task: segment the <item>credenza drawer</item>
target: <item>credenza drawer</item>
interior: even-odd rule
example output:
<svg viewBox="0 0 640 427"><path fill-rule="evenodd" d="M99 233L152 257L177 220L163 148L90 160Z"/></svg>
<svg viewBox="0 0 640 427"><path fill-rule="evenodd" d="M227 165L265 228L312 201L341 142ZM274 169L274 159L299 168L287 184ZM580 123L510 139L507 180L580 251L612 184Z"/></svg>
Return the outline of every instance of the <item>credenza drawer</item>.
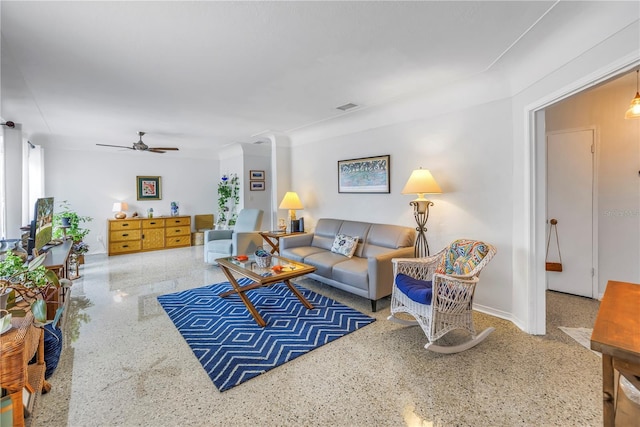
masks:
<svg viewBox="0 0 640 427"><path fill-rule="evenodd" d="M190 227L184 226L182 227L167 227L166 230L166 234L164 234L168 237L175 236L189 235L190 237L191 231Z"/></svg>
<svg viewBox="0 0 640 427"><path fill-rule="evenodd" d="M174 247L187 246L191 246L191 238L190 234L186 235L168 237L166 238L165 243L166 247Z"/></svg>
<svg viewBox="0 0 640 427"><path fill-rule="evenodd" d="M142 228L145 229L157 228L161 228L165 227L165 221L166 220L162 219L157 218L159 219L146 219L142 220Z"/></svg>
<svg viewBox="0 0 640 427"><path fill-rule="evenodd" d="M139 239L138 241L134 241L114 242L110 243L109 248L109 255L114 254L125 253L135 251L141 251L141 242Z"/></svg>
<svg viewBox="0 0 640 427"><path fill-rule="evenodd" d="M109 227L111 231L119 230L136 229L140 228L140 220L113 220L109 222Z"/></svg>
<svg viewBox="0 0 640 427"><path fill-rule="evenodd" d="M181 226L185 225L190 226L191 220L190 222L191 217L171 217L165 219L166 221L166 226L168 227L177 226Z"/></svg>
<svg viewBox="0 0 640 427"><path fill-rule="evenodd" d="M137 229L130 229L132 230L111 231L110 236L110 242L140 240L141 236L141 230Z"/></svg>

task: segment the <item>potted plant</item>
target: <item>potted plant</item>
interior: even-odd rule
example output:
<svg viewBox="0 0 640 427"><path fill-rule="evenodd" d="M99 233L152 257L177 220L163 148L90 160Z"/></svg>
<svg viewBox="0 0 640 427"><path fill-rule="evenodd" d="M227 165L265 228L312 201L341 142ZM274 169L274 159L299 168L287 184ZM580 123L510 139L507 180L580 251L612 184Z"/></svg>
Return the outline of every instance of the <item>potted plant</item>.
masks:
<svg viewBox="0 0 640 427"><path fill-rule="evenodd" d="M237 214L235 207L239 204L240 198L240 194L239 179L237 174L230 174L229 176L223 175L220 182L218 184L218 209L219 207L218 223L231 226L235 225Z"/></svg>
<svg viewBox="0 0 640 427"><path fill-rule="evenodd" d="M75 211L71 209L70 203L66 200L63 200L60 204L61 211L54 213L53 220L53 224L54 228L53 235L54 238L61 238L65 236L72 239L76 243L83 241L84 238L91 230L81 227L83 223L92 221L93 218L86 216L81 216Z"/></svg>
<svg viewBox="0 0 640 427"><path fill-rule="evenodd" d="M5 259L0 262L0 295L6 295L8 290L12 290L20 295L25 301L29 303L32 312L37 323L44 324L47 322L47 297L60 286L60 282L56 274L51 270L46 269L43 265L46 254L42 254L32 259L29 263L25 264L21 258L9 251ZM20 311L13 307L14 301L9 298L4 308L13 309L13 311Z"/></svg>

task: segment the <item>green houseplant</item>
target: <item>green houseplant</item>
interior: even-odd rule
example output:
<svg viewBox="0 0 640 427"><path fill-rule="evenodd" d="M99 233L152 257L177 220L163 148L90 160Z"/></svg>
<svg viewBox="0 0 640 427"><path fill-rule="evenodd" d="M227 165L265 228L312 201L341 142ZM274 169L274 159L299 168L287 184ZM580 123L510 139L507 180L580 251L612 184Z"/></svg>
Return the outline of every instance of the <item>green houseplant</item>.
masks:
<svg viewBox="0 0 640 427"><path fill-rule="evenodd" d="M222 224L235 225L237 214L235 207L239 204L240 198L240 194L239 179L237 174L230 174L229 176L223 175L220 182L218 184L218 210L219 208L218 222Z"/></svg>
<svg viewBox="0 0 640 427"><path fill-rule="evenodd" d="M47 297L52 290L60 286L60 282L56 274L51 270L46 269L43 265L46 254L42 254L34 258L28 263L25 262L11 251L8 251L4 260L0 261L0 295L5 295L10 289L19 294L23 299L29 303L36 322L43 324L47 322ZM9 297L6 303L6 307L16 312L20 310L13 307L15 298L15 294L13 299Z"/></svg>
<svg viewBox="0 0 640 427"><path fill-rule="evenodd" d="M66 199L59 204L61 211L54 213L53 220L53 225L54 229L53 234L53 238L61 238L65 236L72 239L76 243L82 242L84 238L91 230L82 227L82 224L93 220L93 218L88 216L81 216L75 211L71 209L70 204Z"/></svg>

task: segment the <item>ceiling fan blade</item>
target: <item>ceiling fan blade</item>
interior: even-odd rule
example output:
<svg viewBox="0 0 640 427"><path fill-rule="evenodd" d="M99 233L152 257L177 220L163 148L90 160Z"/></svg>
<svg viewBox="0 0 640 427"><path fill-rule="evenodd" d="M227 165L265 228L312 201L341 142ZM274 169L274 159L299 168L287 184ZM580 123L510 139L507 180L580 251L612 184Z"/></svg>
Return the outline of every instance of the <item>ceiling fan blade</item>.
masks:
<svg viewBox="0 0 640 427"><path fill-rule="evenodd" d="M157 153L164 153L167 151L160 150L162 149L152 148L147 149L149 150L144 150L147 151Z"/></svg>
<svg viewBox="0 0 640 427"><path fill-rule="evenodd" d="M95 145L101 146L112 147L121 148L130 149L134 149L134 148L126 146L115 145L103 144L97 144Z"/></svg>
<svg viewBox="0 0 640 427"><path fill-rule="evenodd" d="M179 149L174 147L154 147L149 149L152 149L157 150L174 151L179 151Z"/></svg>

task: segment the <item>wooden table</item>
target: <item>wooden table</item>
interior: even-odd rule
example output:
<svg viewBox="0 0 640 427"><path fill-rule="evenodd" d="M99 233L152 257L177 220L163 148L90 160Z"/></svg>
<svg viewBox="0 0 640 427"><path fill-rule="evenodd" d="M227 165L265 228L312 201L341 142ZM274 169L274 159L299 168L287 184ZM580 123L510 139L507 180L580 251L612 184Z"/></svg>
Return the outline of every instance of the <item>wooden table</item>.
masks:
<svg viewBox="0 0 640 427"><path fill-rule="evenodd" d="M304 234L304 232L289 232L267 231L258 232L261 236L267 243L271 248L271 254L275 254L275 253L279 254L279 238L299 234Z"/></svg>
<svg viewBox="0 0 640 427"><path fill-rule="evenodd" d="M47 250L45 259L43 264L46 268L55 272L59 278L69 278L70 268L70 257L73 241L69 239L68 240L64 240L62 244L54 246Z"/></svg>
<svg viewBox="0 0 640 427"><path fill-rule="evenodd" d="M635 387L640 389L640 284L613 281L609 281L599 309L591 338L591 349L602 353L603 375L603 426L614 426L615 422L616 401L615 396L615 371L617 371L631 382Z"/></svg>
<svg viewBox="0 0 640 427"><path fill-rule="evenodd" d="M44 332L42 328L38 328L33 325L33 314L27 310L25 317L12 317L12 329L6 332L0 336L0 386L7 390L12 401L13 419L13 427L20 427L25 425L23 403L23 389L27 388L32 394L28 402L27 410L31 412L36 398L45 387L47 391L51 387L44 379L45 372L44 351ZM32 356L37 353L37 364L27 365Z"/></svg>
<svg viewBox="0 0 640 427"><path fill-rule="evenodd" d="M220 294L219 297L226 297L237 293L259 326L265 327L266 323L262 317L246 295L247 291L276 283L283 282L307 309L313 309L312 304L290 283L290 279L298 277L314 272L317 268L277 256L272 256L271 267L265 268L259 268L255 262L255 257L251 256L247 261L238 261L235 257L231 257L216 259L216 261L231 284L233 289ZM234 277L232 272L250 279L254 282L244 286L240 286ZM283 271L276 273L270 268L277 265L283 266Z"/></svg>

